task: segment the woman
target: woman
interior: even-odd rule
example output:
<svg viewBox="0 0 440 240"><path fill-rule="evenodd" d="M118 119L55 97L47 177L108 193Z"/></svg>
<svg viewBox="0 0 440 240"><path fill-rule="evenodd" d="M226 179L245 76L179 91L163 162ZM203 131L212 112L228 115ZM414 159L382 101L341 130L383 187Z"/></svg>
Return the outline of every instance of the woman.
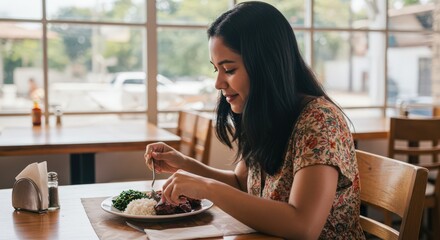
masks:
<svg viewBox="0 0 440 240"><path fill-rule="evenodd" d="M215 169L186 156L163 143L149 144L146 151L147 164L151 167L150 157L154 158L156 171L174 173L163 186L163 199L177 204L181 195L202 199L208 199L230 215L258 231L289 239L365 239L359 223L359 181L353 141L343 114L325 93L313 74L301 57L294 34L290 25L280 12L270 5L262 2L244 2L226 12L213 22L208 31L211 62L217 74L215 87L221 91L217 108L216 132L221 142L232 148L237 143L236 166L234 172Z"/></svg>

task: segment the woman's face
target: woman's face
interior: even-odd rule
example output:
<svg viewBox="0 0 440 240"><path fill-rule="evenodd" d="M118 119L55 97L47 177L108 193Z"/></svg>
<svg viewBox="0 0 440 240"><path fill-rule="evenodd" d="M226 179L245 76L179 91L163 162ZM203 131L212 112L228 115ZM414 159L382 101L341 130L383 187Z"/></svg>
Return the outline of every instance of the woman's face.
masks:
<svg viewBox="0 0 440 240"><path fill-rule="evenodd" d="M210 58L215 70L217 74L215 86L217 90L221 90L223 95L231 106L232 111L237 114L242 113L249 94L250 84L249 78L243 63L241 55L237 54L225 45L221 37L212 37L209 41Z"/></svg>

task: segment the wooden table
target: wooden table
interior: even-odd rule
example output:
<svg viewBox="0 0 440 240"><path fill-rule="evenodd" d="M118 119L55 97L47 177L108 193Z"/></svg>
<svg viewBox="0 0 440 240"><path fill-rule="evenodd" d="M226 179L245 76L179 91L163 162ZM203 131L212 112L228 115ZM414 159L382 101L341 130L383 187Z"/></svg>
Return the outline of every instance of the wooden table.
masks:
<svg viewBox="0 0 440 240"><path fill-rule="evenodd" d="M86 125L52 126L30 127L5 127L0 134L0 156L32 155L41 154L54 154L65 153L70 154L71 180L71 184L86 183L95 183L95 153L100 152L129 151L144 150L146 145L155 142L160 141L165 142L173 147L177 147L180 141L180 137L168 131L161 129L154 125L143 121L125 121L116 123L95 123Z"/></svg>
<svg viewBox="0 0 440 240"><path fill-rule="evenodd" d="M8 239L8 240L21 239L98 239L81 202L81 198L101 197L105 197L117 195L123 190L131 189L144 190L150 189L151 185L151 181L139 181L135 182L114 183L96 184L90 184L63 186L59 187L60 204L61 210L39 214L22 211L21 212L15 211L11 204L11 189L0 190L0 239ZM230 236L223 238L226 239L280 239L265 235L256 233L246 235ZM178 225L185 226L185 217L181 221L177 222ZM115 226L115 228L127 228L124 223L119 226ZM163 184L163 181L157 181L156 184ZM133 231L138 234L135 230L130 229L127 231ZM224 239L220 238L209 238L212 239Z"/></svg>
<svg viewBox="0 0 440 240"><path fill-rule="evenodd" d="M389 127L389 117L372 117L370 118L350 118L350 119L354 126L354 129L352 129L352 136L355 141L362 140L381 139L385 139L388 137Z"/></svg>

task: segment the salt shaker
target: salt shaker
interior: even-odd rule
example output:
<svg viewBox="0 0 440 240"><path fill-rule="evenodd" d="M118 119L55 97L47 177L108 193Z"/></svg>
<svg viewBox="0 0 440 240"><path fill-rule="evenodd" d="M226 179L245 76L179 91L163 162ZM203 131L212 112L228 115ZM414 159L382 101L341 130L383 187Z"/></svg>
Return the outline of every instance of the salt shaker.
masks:
<svg viewBox="0 0 440 240"><path fill-rule="evenodd" d="M60 106L56 106L55 111L56 121L56 125L59 126L60 126L62 122L61 121L62 114L63 114Z"/></svg>
<svg viewBox="0 0 440 240"><path fill-rule="evenodd" d="M48 210L52 211L60 208L59 202L58 189L58 177L56 172L49 172L48 174L49 202Z"/></svg>

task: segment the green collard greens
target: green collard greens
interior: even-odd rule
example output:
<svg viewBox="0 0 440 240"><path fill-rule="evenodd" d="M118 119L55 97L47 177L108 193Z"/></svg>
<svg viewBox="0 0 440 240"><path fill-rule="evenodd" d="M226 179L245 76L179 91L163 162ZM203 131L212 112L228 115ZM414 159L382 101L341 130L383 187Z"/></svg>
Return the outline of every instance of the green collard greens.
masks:
<svg viewBox="0 0 440 240"><path fill-rule="evenodd" d="M136 199L147 198L146 194L139 191L133 190L129 189L131 190L123 191L121 192L118 197L116 197L113 201L112 199L113 206L117 209L121 211L124 211L128 204L132 201Z"/></svg>

